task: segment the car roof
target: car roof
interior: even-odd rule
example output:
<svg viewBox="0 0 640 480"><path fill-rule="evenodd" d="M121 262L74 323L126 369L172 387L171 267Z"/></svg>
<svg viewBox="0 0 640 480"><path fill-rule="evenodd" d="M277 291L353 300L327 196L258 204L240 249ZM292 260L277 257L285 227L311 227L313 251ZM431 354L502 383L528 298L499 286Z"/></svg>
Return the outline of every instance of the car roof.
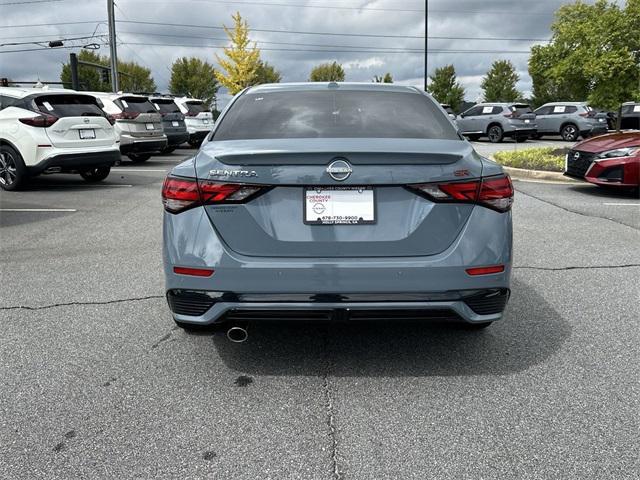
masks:
<svg viewBox="0 0 640 480"><path fill-rule="evenodd" d="M561 102L548 102L541 106L545 106L566 105L571 105L576 106L587 105L588 103L589 102L581 101L582 102L572 101L563 102L559 101Z"/></svg>
<svg viewBox="0 0 640 480"><path fill-rule="evenodd" d="M472 108L476 106L501 106L505 107L506 106L517 105L530 106L526 103L522 102L481 102L483 103L478 103L469 108Z"/></svg>
<svg viewBox="0 0 640 480"><path fill-rule="evenodd" d="M46 87L42 88L10 87L0 87L0 94L15 98L24 98L28 96L35 94L54 94L85 93L83 92L77 92L74 90L59 88L54 88Z"/></svg>
<svg viewBox="0 0 640 480"><path fill-rule="evenodd" d="M98 97L107 98L113 100L118 99L124 97L129 97L150 98L145 95L137 94L122 92L117 93L107 92L79 92L84 93L92 95Z"/></svg>
<svg viewBox="0 0 640 480"><path fill-rule="evenodd" d="M390 91L412 93L421 93L417 88L410 86L394 84L375 83L371 82L367 83L347 82L301 82L297 83L285 83L263 84L251 87L245 92L250 93L257 93L273 91L323 91L329 88L340 90L355 91Z"/></svg>

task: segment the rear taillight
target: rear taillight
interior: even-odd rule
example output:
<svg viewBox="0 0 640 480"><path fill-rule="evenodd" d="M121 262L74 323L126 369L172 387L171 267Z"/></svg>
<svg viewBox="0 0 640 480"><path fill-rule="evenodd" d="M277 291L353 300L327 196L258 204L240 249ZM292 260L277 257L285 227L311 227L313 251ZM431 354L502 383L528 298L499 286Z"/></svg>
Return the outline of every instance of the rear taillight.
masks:
<svg viewBox="0 0 640 480"><path fill-rule="evenodd" d="M510 179L508 175L500 175L502 176L488 177L471 181L443 183L433 183L409 185L408 188L412 190L417 191L426 196L430 199L437 202L457 202L476 203L500 212L505 212L511 209L513 201L513 187Z"/></svg>
<svg viewBox="0 0 640 480"><path fill-rule="evenodd" d="M466 269L466 273L469 275L474 276L484 275L495 274L504 272L505 268L504 265L493 265L495 266L479 267L475 267Z"/></svg>
<svg viewBox="0 0 640 480"><path fill-rule="evenodd" d="M50 127L58 121L58 117L49 114L43 113L36 117L24 118L18 119L22 123L34 127L38 127L45 128Z"/></svg>
<svg viewBox="0 0 640 480"><path fill-rule="evenodd" d="M116 119L132 120L137 118L139 116L140 112L120 112L122 113L113 114L112 116Z"/></svg>
<svg viewBox="0 0 640 480"><path fill-rule="evenodd" d="M185 115L189 117L194 117L198 115L198 112L187 112Z"/></svg>
<svg viewBox="0 0 640 480"><path fill-rule="evenodd" d="M162 191L162 197L165 210L171 213L178 213L197 206L236 203L241 203L254 197L259 192L268 188L260 185L240 184L226 184L204 180L197 182L196 180L169 176L165 180Z"/></svg>
<svg viewBox="0 0 640 480"><path fill-rule="evenodd" d="M514 116L514 114L512 113L508 113L504 114L504 117L509 118L515 117Z"/></svg>

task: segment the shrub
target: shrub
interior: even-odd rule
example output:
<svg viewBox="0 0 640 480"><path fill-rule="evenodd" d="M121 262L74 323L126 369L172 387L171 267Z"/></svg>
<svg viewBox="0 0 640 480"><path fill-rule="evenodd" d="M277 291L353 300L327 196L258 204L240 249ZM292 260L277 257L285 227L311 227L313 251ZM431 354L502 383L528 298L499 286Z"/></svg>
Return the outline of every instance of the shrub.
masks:
<svg viewBox="0 0 640 480"><path fill-rule="evenodd" d="M504 166L526 169L563 172L566 151L554 148L532 148L514 151L505 151L494 153L494 160Z"/></svg>

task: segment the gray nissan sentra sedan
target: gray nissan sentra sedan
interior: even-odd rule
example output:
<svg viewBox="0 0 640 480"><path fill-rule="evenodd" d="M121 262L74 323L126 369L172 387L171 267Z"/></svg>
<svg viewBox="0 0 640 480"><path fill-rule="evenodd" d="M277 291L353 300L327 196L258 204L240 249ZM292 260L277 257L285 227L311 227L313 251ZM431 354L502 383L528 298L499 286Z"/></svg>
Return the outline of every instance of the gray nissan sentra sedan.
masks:
<svg viewBox="0 0 640 480"><path fill-rule="evenodd" d="M512 184L499 165L478 155L432 98L414 87L378 84L306 83L262 85L239 92L221 115L209 137L195 157L176 166L166 178L162 192L164 208L164 263L167 299L176 323L184 329L213 324L229 325L229 338L238 341L246 339L245 322L271 319L366 320L462 320L473 326L484 327L501 318L509 296L512 255Z"/></svg>

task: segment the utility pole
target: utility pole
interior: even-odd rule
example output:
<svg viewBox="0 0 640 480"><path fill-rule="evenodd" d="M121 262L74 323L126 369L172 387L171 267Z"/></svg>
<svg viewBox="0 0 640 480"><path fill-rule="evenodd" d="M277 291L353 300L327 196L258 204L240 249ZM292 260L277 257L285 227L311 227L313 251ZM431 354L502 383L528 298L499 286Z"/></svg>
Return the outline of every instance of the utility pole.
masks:
<svg viewBox="0 0 640 480"><path fill-rule="evenodd" d="M428 0L425 0L425 35L424 56L425 54L424 61L424 88L425 92L427 91L428 77Z"/></svg>
<svg viewBox="0 0 640 480"><path fill-rule="evenodd" d="M72 89L78 91L80 88L78 69L78 61L76 53L70 53L70 67L71 75Z"/></svg>
<svg viewBox="0 0 640 480"><path fill-rule="evenodd" d="M114 93L119 91L119 86L117 64L116 32L115 21L114 0L107 0L108 18L109 39L110 51L110 56L111 78L112 89Z"/></svg>

